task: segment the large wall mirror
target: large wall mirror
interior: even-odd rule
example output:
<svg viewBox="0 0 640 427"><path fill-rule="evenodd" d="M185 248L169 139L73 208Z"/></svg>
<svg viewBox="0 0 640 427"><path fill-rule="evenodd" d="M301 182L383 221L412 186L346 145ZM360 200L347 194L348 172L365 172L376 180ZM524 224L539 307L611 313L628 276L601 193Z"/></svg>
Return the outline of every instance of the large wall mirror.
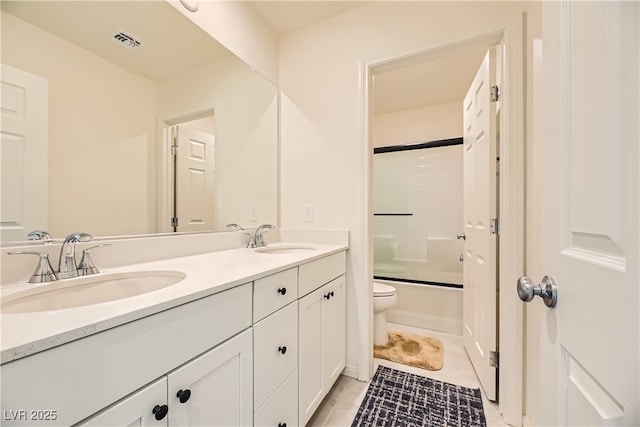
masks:
<svg viewBox="0 0 640 427"><path fill-rule="evenodd" d="M26 240L27 231L45 228L55 239L80 230L97 237L139 235L159 233L224 230L227 223L237 223L247 228L277 221L277 114L278 108L277 87L249 67L165 1L1 1L1 16L3 80L2 159L2 241ZM35 105L43 119L29 125L35 130L24 134L11 116L11 108L28 110ZM29 79L35 79L35 89L29 89ZM17 99L27 91L27 100Z"/></svg>

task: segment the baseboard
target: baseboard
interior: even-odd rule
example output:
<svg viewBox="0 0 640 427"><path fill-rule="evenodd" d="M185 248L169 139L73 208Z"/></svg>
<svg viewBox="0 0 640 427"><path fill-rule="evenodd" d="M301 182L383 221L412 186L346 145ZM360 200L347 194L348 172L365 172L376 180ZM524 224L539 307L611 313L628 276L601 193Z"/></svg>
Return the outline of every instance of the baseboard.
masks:
<svg viewBox="0 0 640 427"><path fill-rule="evenodd" d="M342 370L342 375L346 376L351 378L358 379L358 371L357 367L348 365Z"/></svg>
<svg viewBox="0 0 640 427"><path fill-rule="evenodd" d="M426 314L397 310L389 310L387 313L387 321L393 323L437 331L458 335L462 335L462 319L457 319L447 318Z"/></svg>

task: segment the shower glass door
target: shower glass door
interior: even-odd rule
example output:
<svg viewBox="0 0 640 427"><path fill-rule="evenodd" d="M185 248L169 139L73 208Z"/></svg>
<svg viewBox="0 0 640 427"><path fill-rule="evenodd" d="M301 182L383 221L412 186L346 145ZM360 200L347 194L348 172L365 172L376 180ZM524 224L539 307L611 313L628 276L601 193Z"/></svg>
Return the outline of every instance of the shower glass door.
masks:
<svg viewBox="0 0 640 427"><path fill-rule="evenodd" d="M402 146L382 147L374 149L373 169L374 250L374 278L392 280L414 283L462 287L462 264L460 260L463 245L456 237L462 226L462 138Z"/></svg>

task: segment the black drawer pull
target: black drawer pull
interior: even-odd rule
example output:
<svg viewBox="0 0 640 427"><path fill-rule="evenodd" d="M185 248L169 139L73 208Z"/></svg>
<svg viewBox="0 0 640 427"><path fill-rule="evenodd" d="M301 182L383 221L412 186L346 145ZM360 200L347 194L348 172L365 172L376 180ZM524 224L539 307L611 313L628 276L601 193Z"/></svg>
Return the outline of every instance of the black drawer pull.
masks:
<svg viewBox="0 0 640 427"><path fill-rule="evenodd" d="M282 353L284 355L286 353L287 349L287 347L285 346L280 346L278 349L278 351Z"/></svg>
<svg viewBox="0 0 640 427"><path fill-rule="evenodd" d="M285 423L280 423L279 422L278 427L287 427L287 424Z"/></svg>
<svg viewBox="0 0 640 427"><path fill-rule="evenodd" d="M166 405L157 405L153 408L152 412L155 416L156 421L157 420L161 420L166 417L166 416L168 412L168 406Z"/></svg>
<svg viewBox="0 0 640 427"><path fill-rule="evenodd" d="M182 403L186 403L189 399L191 394L191 391L188 389L184 390L179 390L177 393L177 397L178 397L180 402Z"/></svg>
<svg viewBox="0 0 640 427"><path fill-rule="evenodd" d="M280 288L278 288L277 292L281 294L281 295L285 295L287 291L288 290L284 287Z"/></svg>

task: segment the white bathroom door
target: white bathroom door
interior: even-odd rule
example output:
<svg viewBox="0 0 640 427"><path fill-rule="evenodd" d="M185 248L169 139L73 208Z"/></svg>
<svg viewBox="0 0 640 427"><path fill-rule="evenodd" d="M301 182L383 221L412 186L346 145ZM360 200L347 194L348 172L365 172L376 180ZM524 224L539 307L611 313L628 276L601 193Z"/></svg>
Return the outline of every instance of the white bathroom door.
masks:
<svg viewBox="0 0 640 427"><path fill-rule="evenodd" d="M188 128L184 126L176 126L177 138L177 144L175 170L175 215L178 219L178 226L176 231L206 231L215 229L214 207L215 193L215 139L213 135Z"/></svg>
<svg viewBox="0 0 640 427"><path fill-rule="evenodd" d="M534 198L531 219L531 238L535 244L528 276L536 285L548 274L557 282L557 306L549 309L538 296L528 303L527 312L531 311L539 343L531 361L540 367L527 375L538 383L537 394L526 397L537 401L539 419L530 420L534 425L640 426L639 404L640 266L639 233L639 155L640 135L639 40L640 2L542 2L542 79L535 89L532 188Z"/></svg>
<svg viewBox="0 0 640 427"><path fill-rule="evenodd" d="M463 287L463 340L465 348L487 397L491 400L497 400L496 387L497 369L491 355L497 350L497 282L496 278L497 246L497 235L492 223L497 216L497 143L496 102L491 99L491 88L496 85L496 55L499 48L492 48L487 53L464 99L463 172L463 217L465 238L464 242Z"/></svg>
<svg viewBox="0 0 640 427"><path fill-rule="evenodd" d="M48 198L48 81L42 77L2 64L1 85L1 127L0 131L1 145L0 151L1 167L0 236L1 241L27 240L27 234L37 229L46 230L47 226Z"/></svg>

